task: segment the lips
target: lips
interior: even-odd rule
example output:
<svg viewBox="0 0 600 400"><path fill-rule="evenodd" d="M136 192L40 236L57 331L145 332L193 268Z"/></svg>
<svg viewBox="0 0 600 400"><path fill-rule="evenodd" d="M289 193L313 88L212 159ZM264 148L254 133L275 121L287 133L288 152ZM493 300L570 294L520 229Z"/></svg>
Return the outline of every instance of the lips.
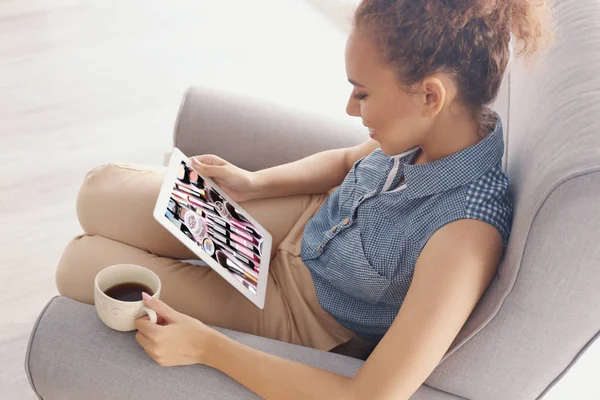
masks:
<svg viewBox="0 0 600 400"><path fill-rule="evenodd" d="M376 130L372 128L369 128L369 135L372 139L376 134Z"/></svg>

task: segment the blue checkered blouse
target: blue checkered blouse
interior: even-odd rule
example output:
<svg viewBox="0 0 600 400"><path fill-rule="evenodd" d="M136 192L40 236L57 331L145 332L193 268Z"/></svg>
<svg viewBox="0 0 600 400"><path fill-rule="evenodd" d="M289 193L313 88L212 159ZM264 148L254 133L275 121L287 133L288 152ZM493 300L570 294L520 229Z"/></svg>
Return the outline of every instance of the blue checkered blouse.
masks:
<svg viewBox="0 0 600 400"><path fill-rule="evenodd" d="M411 165L418 149L389 157L379 149L355 164L340 187L334 191L305 227L301 250L301 257L311 272L321 306L341 324L366 340L378 342L390 327L400 308L411 283L418 256L433 233L448 223L461 219L476 219L489 223L498 229L506 243L510 233L512 218L512 203L508 193L509 181L502 169L501 162L504 150L502 126L499 117L496 127L488 136L475 145L438 161L419 165Z"/></svg>

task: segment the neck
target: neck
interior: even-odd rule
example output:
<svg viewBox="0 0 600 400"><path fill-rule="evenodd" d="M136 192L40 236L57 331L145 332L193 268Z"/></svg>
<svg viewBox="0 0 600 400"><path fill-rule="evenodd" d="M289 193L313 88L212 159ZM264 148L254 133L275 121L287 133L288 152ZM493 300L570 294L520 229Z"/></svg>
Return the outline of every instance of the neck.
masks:
<svg viewBox="0 0 600 400"><path fill-rule="evenodd" d="M445 110L437 116L431 130L426 134L425 139L421 145L421 152L412 164L422 164L432 162L446 157L472 146L480 141L483 138L479 135L480 129L479 123L473 119L451 114L448 110Z"/></svg>

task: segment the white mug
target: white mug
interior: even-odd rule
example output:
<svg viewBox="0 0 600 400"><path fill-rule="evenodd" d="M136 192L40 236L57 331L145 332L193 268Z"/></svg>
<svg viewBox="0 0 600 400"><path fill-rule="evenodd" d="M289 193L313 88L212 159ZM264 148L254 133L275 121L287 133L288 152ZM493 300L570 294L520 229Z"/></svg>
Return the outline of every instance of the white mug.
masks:
<svg viewBox="0 0 600 400"><path fill-rule="evenodd" d="M131 331L135 330L135 320L147 313L152 323L157 323L157 316L155 312L144 305L142 301L122 301L112 298L105 293L106 290L119 284L132 282L143 284L153 291L152 299L159 299L161 288L161 281L155 273L148 269L137 265L127 264L120 264L105 268L96 275L94 283L94 299L95 307L100 318L107 326L118 331Z"/></svg>

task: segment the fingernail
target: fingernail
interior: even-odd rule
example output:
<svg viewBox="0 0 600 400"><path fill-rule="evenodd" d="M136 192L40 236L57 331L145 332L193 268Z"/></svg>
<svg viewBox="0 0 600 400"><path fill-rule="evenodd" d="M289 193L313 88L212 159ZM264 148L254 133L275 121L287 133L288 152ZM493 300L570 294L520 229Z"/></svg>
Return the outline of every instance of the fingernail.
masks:
<svg viewBox="0 0 600 400"><path fill-rule="evenodd" d="M144 292L142 292L142 296L144 300L149 301L153 300L152 299L152 297L148 294Z"/></svg>

